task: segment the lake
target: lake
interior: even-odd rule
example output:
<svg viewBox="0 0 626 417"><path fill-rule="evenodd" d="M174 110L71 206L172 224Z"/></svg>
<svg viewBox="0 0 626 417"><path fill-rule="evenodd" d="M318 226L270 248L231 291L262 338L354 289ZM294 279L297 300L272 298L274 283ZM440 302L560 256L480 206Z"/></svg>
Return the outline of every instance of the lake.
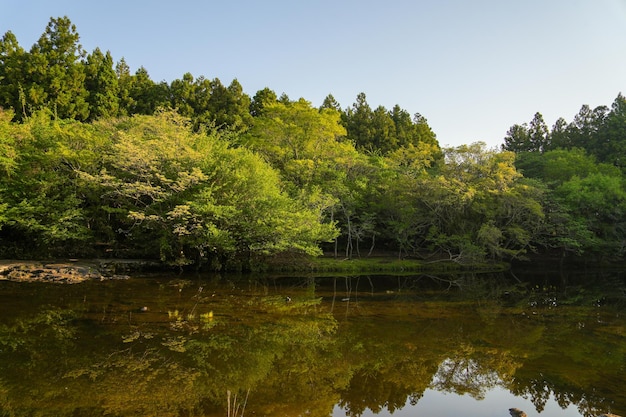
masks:
<svg viewBox="0 0 626 417"><path fill-rule="evenodd" d="M540 270L487 274L324 277L229 275L137 275L129 279L68 285L0 281L0 416L462 416L466 417L509 416L508 408L518 407L531 416L569 417L592 416L607 412L626 415L626 286L623 273L590 271L554 272Z"/></svg>

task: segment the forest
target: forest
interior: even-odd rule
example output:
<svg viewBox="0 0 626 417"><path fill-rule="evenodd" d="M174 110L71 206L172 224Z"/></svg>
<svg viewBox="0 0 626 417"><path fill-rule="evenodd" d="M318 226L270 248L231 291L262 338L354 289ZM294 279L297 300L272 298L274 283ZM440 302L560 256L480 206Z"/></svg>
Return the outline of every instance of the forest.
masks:
<svg viewBox="0 0 626 417"><path fill-rule="evenodd" d="M478 262L527 260L543 256L562 261L617 262L624 258L626 239L626 185L626 99L620 92L611 106L583 107L570 123L561 118L550 129L538 112L530 122L511 126L500 149L490 149L482 142L447 148L442 147L422 114L411 114L397 105L390 109L370 106L362 92L351 106L344 108L329 94L319 108L303 98L294 99L265 87L250 97L235 78L227 86L220 81L186 73L171 82L154 82L142 66L132 74L123 58L115 62L109 52L83 50L77 29L67 17L51 18L39 40L27 52L9 30L0 41L0 258L91 257L151 258L174 265L221 269L252 269L267 257L328 254L342 259L387 254L397 257L470 264Z"/></svg>

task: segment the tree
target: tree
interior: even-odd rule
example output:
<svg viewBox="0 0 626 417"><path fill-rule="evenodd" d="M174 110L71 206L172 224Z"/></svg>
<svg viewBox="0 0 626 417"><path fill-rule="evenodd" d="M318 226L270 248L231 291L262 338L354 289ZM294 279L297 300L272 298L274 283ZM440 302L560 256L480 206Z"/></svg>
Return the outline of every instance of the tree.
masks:
<svg viewBox="0 0 626 417"><path fill-rule="evenodd" d="M193 133L189 120L171 112L159 111L155 116L136 116L130 119L102 121L97 130L115 139L113 145L102 156L100 171L79 170L83 187L99 189L98 200L88 202L96 217L108 216L108 226L116 234L113 238L120 249L124 246L136 255L159 258L179 265L208 263L216 267L235 260L248 269L255 257L290 250L315 254L319 253L318 242L334 238L334 230L331 224L322 224L319 211L312 210L282 192L279 175L259 156L243 148L229 148L229 142L221 139L216 131Z"/></svg>
<svg viewBox="0 0 626 417"><path fill-rule="evenodd" d="M277 101L280 103L287 105L291 104L291 100L288 95L284 92L280 95L280 96Z"/></svg>
<svg viewBox="0 0 626 417"><path fill-rule="evenodd" d="M407 111L402 109L399 105L395 105L390 112L390 116L393 121L395 129L395 136L399 146L406 146L410 144L415 145L413 135L414 137L414 126L410 115Z"/></svg>
<svg viewBox="0 0 626 417"><path fill-rule="evenodd" d="M320 105L320 110L325 109L330 109L338 111L336 112L341 112L341 106L333 96L332 94L328 94L323 101L321 107Z"/></svg>
<svg viewBox="0 0 626 417"><path fill-rule="evenodd" d="M191 119L193 124L194 130L199 130L201 126L211 126L215 123L210 111L210 103L212 91L211 81L201 76L194 80L194 78L191 73L185 73L182 79L173 80L169 87L170 95L170 105L182 115Z"/></svg>
<svg viewBox="0 0 626 417"><path fill-rule="evenodd" d="M118 92L119 114L122 115L128 115L132 114L136 104L131 95L131 91L133 79L130 69L124 58L123 58L116 64L115 69L118 85Z"/></svg>
<svg viewBox="0 0 626 417"><path fill-rule="evenodd" d="M597 148L594 152L600 161L610 163L618 167L626 172L626 98L620 92L612 104L611 109L602 121L602 124L597 133Z"/></svg>
<svg viewBox="0 0 626 417"><path fill-rule="evenodd" d="M509 128L504 139L504 143L502 146L503 150L509 151L517 153L524 152L528 152L531 146L530 141L529 133L527 124L515 124Z"/></svg>
<svg viewBox="0 0 626 417"><path fill-rule="evenodd" d="M624 191L620 169L610 164L598 163L595 156L587 154L585 150L579 148L550 150L541 155L534 153L526 153L518 156L516 164L524 173L526 177L538 180L544 189L542 203L546 217L542 232L536 238L536 244L549 249L558 250L563 258L568 254L579 256L586 254L601 254L616 256L621 250L624 226L619 213L624 209L623 196Z"/></svg>
<svg viewBox="0 0 626 417"><path fill-rule="evenodd" d="M276 93L272 90L266 87L264 89L257 91L252 100L250 106L250 114L254 117L260 116L262 113L265 106L276 103L278 99Z"/></svg>
<svg viewBox="0 0 626 417"><path fill-rule="evenodd" d="M626 223L623 218L626 211L626 193L622 177L596 173L583 178L576 176L564 183L555 190L556 196L565 207L565 211L573 221L573 225L581 225L592 235L579 243L578 247L579 253L590 253L599 255L603 257L622 257L626 248Z"/></svg>
<svg viewBox="0 0 626 417"><path fill-rule="evenodd" d="M367 237L372 237L373 211L365 212L368 191L368 185L376 169L368 158L358 153L351 142L345 140L345 130L340 122L340 115L335 109L316 109L303 99L287 104L278 102L265 106L261 116L256 117L251 128L243 138L243 144L264 156L273 166L279 170L286 181L289 193L320 213L329 224L337 223L346 245L346 256L351 257L354 251L359 251L359 243ZM339 241L335 241L335 252L337 254Z"/></svg>
<svg viewBox="0 0 626 417"><path fill-rule="evenodd" d="M552 150L561 148L563 149L567 149L571 148L571 144L567 129L567 123L565 119L561 117L557 119L550 132L548 136L548 145L546 146L546 150Z"/></svg>
<svg viewBox="0 0 626 417"><path fill-rule="evenodd" d="M66 16L62 18L51 19L44 33L31 49L26 66L28 80L25 89L27 100L30 106L35 109L47 107L59 118L71 118L79 120L85 120L89 117L88 92L85 87L85 74L83 62L85 53L79 43L79 36L75 27Z"/></svg>
<svg viewBox="0 0 626 417"><path fill-rule="evenodd" d="M359 93L351 108L347 109L343 116L343 120L347 133L348 139L352 141L358 149L371 149L372 125L373 113L367 101L365 93Z"/></svg>
<svg viewBox="0 0 626 417"><path fill-rule="evenodd" d="M18 150L16 147L16 140L19 138L21 129L17 126L11 123L10 123L14 116L12 110L4 110L0 108L0 178L8 179L12 176L18 167L16 159ZM1 220L0 222L0 229L1 227Z"/></svg>
<svg viewBox="0 0 626 417"><path fill-rule="evenodd" d="M612 165L603 163L598 163L595 157L587 154L585 150L578 148L570 149L559 149L548 151L541 155L530 153L521 154L517 156L516 166L524 173L525 177L539 179L547 185L554 188L576 176L583 178L593 174L600 173L612 176L619 176L620 172L618 168Z"/></svg>
<svg viewBox="0 0 626 417"><path fill-rule="evenodd" d="M518 124L514 125L508 130L504 140L503 150L506 150L518 153L523 152L544 152L549 146L549 132L547 127L540 112L536 112L529 125L525 124L521 125Z"/></svg>
<svg viewBox="0 0 626 417"><path fill-rule="evenodd" d="M605 106L599 106L592 110L588 105L583 105L578 113L567 127L570 147L578 147L586 150L589 154L599 156L598 150L597 135L604 122L608 108Z"/></svg>
<svg viewBox="0 0 626 417"><path fill-rule="evenodd" d="M416 113L413 118L414 134L412 143L416 146L416 143L423 143L435 145L438 149L439 145L435 134L430 127L425 117L418 113Z"/></svg>
<svg viewBox="0 0 626 417"><path fill-rule="evenodd" d="M371 136L369 139L370 147L369 151L377 151L386 154L398 148L398 142L396 136L396 128L394 122L385 107L379 106L372 112L371 123Z"/></svg>
<svg viewBox="0 0 626 417"><path fill-rule="evenodd" d="M97 47L92 53L88 55L85 64L85 86L88 92L89 96L87 100L89 105L89 119L94 120L99 118L116 117L119 111L119 95L118 79L113 67L113 60L109 51L105 54Z"/></svg>
<svg viewBox="0 0 626 417"><path fill-rule="evenodd" d="M250 110L251 100L243 91L241 84L235 78L228 87L225 87L217 77L211 83L211 93L208 102L208 111L217 127L238 130L244 130L250 125L251 121Z"/></svg>
<svg viewBox="0 0 626 417"><path fill-rule="evenodd" d="M169 88L167 84L163 82L156 84L150 77L147 70L142 65L128 81L129 86L123 86L128 89L129 97L133 100L129 100L130 107L128 113L133 114L151 115L158 109L162 107L167 107L169 103Z"/></svg>
<svg viewBox="0 0 626 417"><path fill-rule="evenodd" d="M27 54L19 45L15 35L10 31L5 34L0 42L0 107L7 109L14 109L14 117L20 120L27 115L27 106L25 93L24 89L27 82L24 72L26 65Z"/></svg>
<svg viewBox="0 0 626 417"><path fill-rule="evenodd" d="M324 110L320 111L312 107L310 103L302 99L296 102L285 104L278 102L265 104L262 115L255 118L249 133L245 137L245 143L253 149L265 155L274 167L284 171L291 160L318 160L326 151L326 147L329 147L341 137L345 135L345 130L339 125L339 114L332 110Z"/></svg>
<svg viewBox="0 0 626 417"><path fill-rule="evenodd" d="M201 126L213 126L214 121L210 112L210 102L212 91L211 81L203 76L199 76L193 84L193 94L190 98L190 104L194 112L192 119L195 130L199 130Z"/></svg>
<svg viewBox="0 0 626 417"><path fill-rule="evenodd" d="M511 152L499 152L485 149L485 143L479 142L474 144L445 149L445 163L439 167L439 176L434 180L425 184L426 188L422 202L430 212L433 219L428 238L432 245L449 254L450 258L459 262L473 261L488 256L495 258L519 258L524 256L540 228L543 217L541 205L537 200L539 195L532 186L521 181L522 177L514 166L515 154Z"/></svg>
<svg viewBox="0 0 626 417"><path fill-rule="evenodd" d="M0 117L0 131L13 139L8 142L0 141L0 166L8 174L0 176L0 251L2 257L40 257L77 255L89 253L87 242L91 241L92 235L81 201L82 190L76 186L73 167L81 166L85 169L89 169L90 160L88 156L96 140L91 127L75 121L54 119L48 110L36 112L21 124L11 124L9 117Z"/></svg>
<svg viewBox="0 0 626 417"><path fill-rule="evenodd" d="M191 118L195 115L197 111L193 105L196 93L194 83L194 76L190 73L185 73L181 79L177 79L171 82L170 86L171 106L178 111L177 112L183 116Z"/></svg>
<svg viewBox="0 0 626 417"><path fill-rule="evenodd" d="M543 153L546 149L548 145L548 135L549 131L541 113L537 112L534 116L529 125L528 134L529 143L529 147L528 151L533 152L538 152Z"/></svg>

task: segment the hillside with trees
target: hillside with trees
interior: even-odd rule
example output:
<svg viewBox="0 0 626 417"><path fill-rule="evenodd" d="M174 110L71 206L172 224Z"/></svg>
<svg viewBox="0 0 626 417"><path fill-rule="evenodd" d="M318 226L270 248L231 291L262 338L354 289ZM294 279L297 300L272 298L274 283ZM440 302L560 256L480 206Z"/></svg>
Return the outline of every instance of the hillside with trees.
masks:
<svg viewBox="0 0 626 417"><path fill-rule="evenodd" d="M364 257L383 252L394 256L470 263L488 260L520 260L539 255L607 261L623 260L625 245L626 100L620 93L611 107L583 108L570 124L561 119L549 130L538 112L529 124L515 125L507 132L502 149L488 149L483 142L442 149L425 117L400 108L370 107L363 92L345 109L329 94L319 108L304 98L292 99L266 88L248 96L236 78L228 84L188 73L170 82L154 82L142 66L133 74L123 58L116 63L109 52L83 50L77 30L67 17L52 19L38 41L27 52L10 31L0 39L0 258L85 257L137 257L159 259L171 264L219 269L230 268L250 269L262 259L282 254L331 255L343 258Z"/></svg>

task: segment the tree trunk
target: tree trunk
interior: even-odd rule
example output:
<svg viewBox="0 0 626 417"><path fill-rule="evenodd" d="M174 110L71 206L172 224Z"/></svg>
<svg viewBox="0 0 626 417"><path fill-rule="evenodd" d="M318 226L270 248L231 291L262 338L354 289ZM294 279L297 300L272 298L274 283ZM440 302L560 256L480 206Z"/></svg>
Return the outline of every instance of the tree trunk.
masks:
<svg viewBox="0 0 626 417"><path fill-rule="evenodd" d="M374 249L375 245L375 233L372 233L372 243L369 251L367 256L370 257Z"/></svg>

